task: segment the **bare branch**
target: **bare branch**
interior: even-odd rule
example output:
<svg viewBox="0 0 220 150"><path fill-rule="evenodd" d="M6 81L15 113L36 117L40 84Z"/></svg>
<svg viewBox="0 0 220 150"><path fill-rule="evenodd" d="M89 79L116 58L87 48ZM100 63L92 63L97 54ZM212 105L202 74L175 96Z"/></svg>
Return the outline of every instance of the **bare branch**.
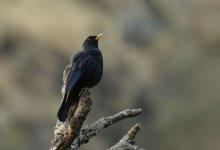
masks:
<svg viewBox="0 0 220 150"><path fill-rule="evenodd" d="M145 149L137 147L139 146L134 145L135 143L135 137L137 133L140 129L140 124L135 124L137 125L134 125L122 139L115 145L108 150L147 150Z"/></svg>
<svg viewBox="0 0 220 150"><path fill-rule="evenodd" d="M97 135L97 133L113 124L118 122L126 118L133 117L134 117L142 113L142 109L128 109L118 113L112 116L106 117L104 117L95 122L90 125L86 126L82 128L82 126L87 116L91 109L92 101L90 97L90 93L88 89L83 89L82 93L80 97L80 101L75 113L70 113L72 112L68 113L71 114L70 119L71 117L70 121L62 122L57 121L56 128L55 126L54 133L54 139L51 146L50 150L74 150L78 149L81 145L86 143L93 137ZM127 137L130 137L127 139L130 139L130 143L132 143L132 137L134 137L136 133L139 129L139 126L131 130L130 131ZM131 146L135 147L134 145Z"/></svg>
<svg viewBox="0 0 220 150"><path fill-rule="evenodd" d="M90 92L89 89L83 89L81 93L79 104L75 112L76 113L68 113L72 116L70 116L71 120L70 121L62 122L57 121L57 124L54 130L54 140L52 143L52 147L49 149L54 150L64 150L68 148L71 144L74 139L79 135L81 128L83 124L86 119L87 114L90 112L92 103L90 96Z"/></svg>
<svg viewBox="0 0 220 150"><path fill-rule="evenodd" d="M142 113L142 110L140 109L128 109L123 111L118 113L118 114L108 117L104 117L100 119L92 124L85 127L81 129L80 134L74 141L72 145L71 146L73 150L78 148L81 144L85 144L86 143L93 137L97 135L97 133L98 133L105 128L106 128L111 125L124 119L130 117L134 117Z"/></svg>

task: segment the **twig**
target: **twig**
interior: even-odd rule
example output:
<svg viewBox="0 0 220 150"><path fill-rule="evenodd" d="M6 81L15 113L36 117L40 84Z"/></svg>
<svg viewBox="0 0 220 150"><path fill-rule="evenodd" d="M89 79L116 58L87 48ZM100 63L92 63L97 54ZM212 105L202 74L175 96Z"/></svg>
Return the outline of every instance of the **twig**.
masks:
<svg viewBox="0 0 220 150"><path fill-rule="evenodd" d="M135 137L137 133L140 129L140 124L137 124L133 126L128 132L116 145L112 146L109 150L147 150L145 149L137 147L139 146L134 145L135 143Z"/></svg>

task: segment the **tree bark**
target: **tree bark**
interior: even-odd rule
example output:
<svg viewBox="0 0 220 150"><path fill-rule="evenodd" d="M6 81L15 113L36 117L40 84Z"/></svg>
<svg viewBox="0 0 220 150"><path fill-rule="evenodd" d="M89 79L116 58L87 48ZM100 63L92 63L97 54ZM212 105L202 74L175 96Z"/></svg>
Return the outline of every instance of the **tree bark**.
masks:
<svg viewBox="0 0 220 150"><path fill-rule="evenodd" d="M128 109L118 113L112 116L107 117L103 117L91 124L84 127L82 127L83 124L86 119L87 116L91 109L92 102L89 89L88 90L87 88L82 90L79 102L79 104L75 112L76 113L68 113L72 115L71 117L70 115L70 121L63 122L57 121L56 127L54 129L54 139L51 146L50 150L75 150L79 148L82 144L84 144L88 143L91 138L95 136L102 130L118 122L122 121L122 120L130 117L134 117L141 114L142 113L142 109ZM139 130L141 125L137 124L129 130L129 131L116 145L109 149L110 150L117 150L115 149L127 150L131 149L132 150L143 150L140 148L137 147L139 146L134 145L135 141L134 139L136 134Z"/></svg>

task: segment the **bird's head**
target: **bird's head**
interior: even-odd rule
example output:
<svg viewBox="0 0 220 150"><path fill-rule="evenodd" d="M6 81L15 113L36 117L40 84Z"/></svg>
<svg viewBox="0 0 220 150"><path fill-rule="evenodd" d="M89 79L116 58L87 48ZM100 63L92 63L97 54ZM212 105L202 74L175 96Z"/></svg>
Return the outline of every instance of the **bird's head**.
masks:
<svg viewBox="0 0 220 150"><path fill-rule="evenodd" d="M82 50L93 50L98 49L98 41L103 35L104 34L99 34L95 36L88 36L84 42L82 48Z"/></svg>

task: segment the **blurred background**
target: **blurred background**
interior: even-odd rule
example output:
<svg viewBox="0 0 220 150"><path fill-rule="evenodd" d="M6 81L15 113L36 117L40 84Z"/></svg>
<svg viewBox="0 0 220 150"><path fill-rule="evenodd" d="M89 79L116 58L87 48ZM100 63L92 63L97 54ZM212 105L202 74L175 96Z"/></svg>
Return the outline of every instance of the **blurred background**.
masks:
<svg viewBox="0 0 220 150"><path fill-rule="evenodd" d="M205 150L209 149L216 150L220 149L220 121L219 117L220 95L220 0L171 0L167 1L161 0L123 0L119 1L113 0L28 0L0 0L0 127L0 150L28 150L49 149L53 133L53 128L57 119L56 114L59 107L61 98L62 74L64 68L69 62L70 56L80 50L83 41L88 35L104 33L104 38L100 40L99 45L102 51L104 59L104 73L101 83L92 90L93 108L85 124L91 123L103 116L111 115L128 108L143 108L143 114L135 118L125 120L108 128L100 133L87 144L82 146L81 150L99 150L108 148L115 144L136 122L142 123L142 128L137 137L137 144L150 150L168 149L173 150Z"/></svg>

